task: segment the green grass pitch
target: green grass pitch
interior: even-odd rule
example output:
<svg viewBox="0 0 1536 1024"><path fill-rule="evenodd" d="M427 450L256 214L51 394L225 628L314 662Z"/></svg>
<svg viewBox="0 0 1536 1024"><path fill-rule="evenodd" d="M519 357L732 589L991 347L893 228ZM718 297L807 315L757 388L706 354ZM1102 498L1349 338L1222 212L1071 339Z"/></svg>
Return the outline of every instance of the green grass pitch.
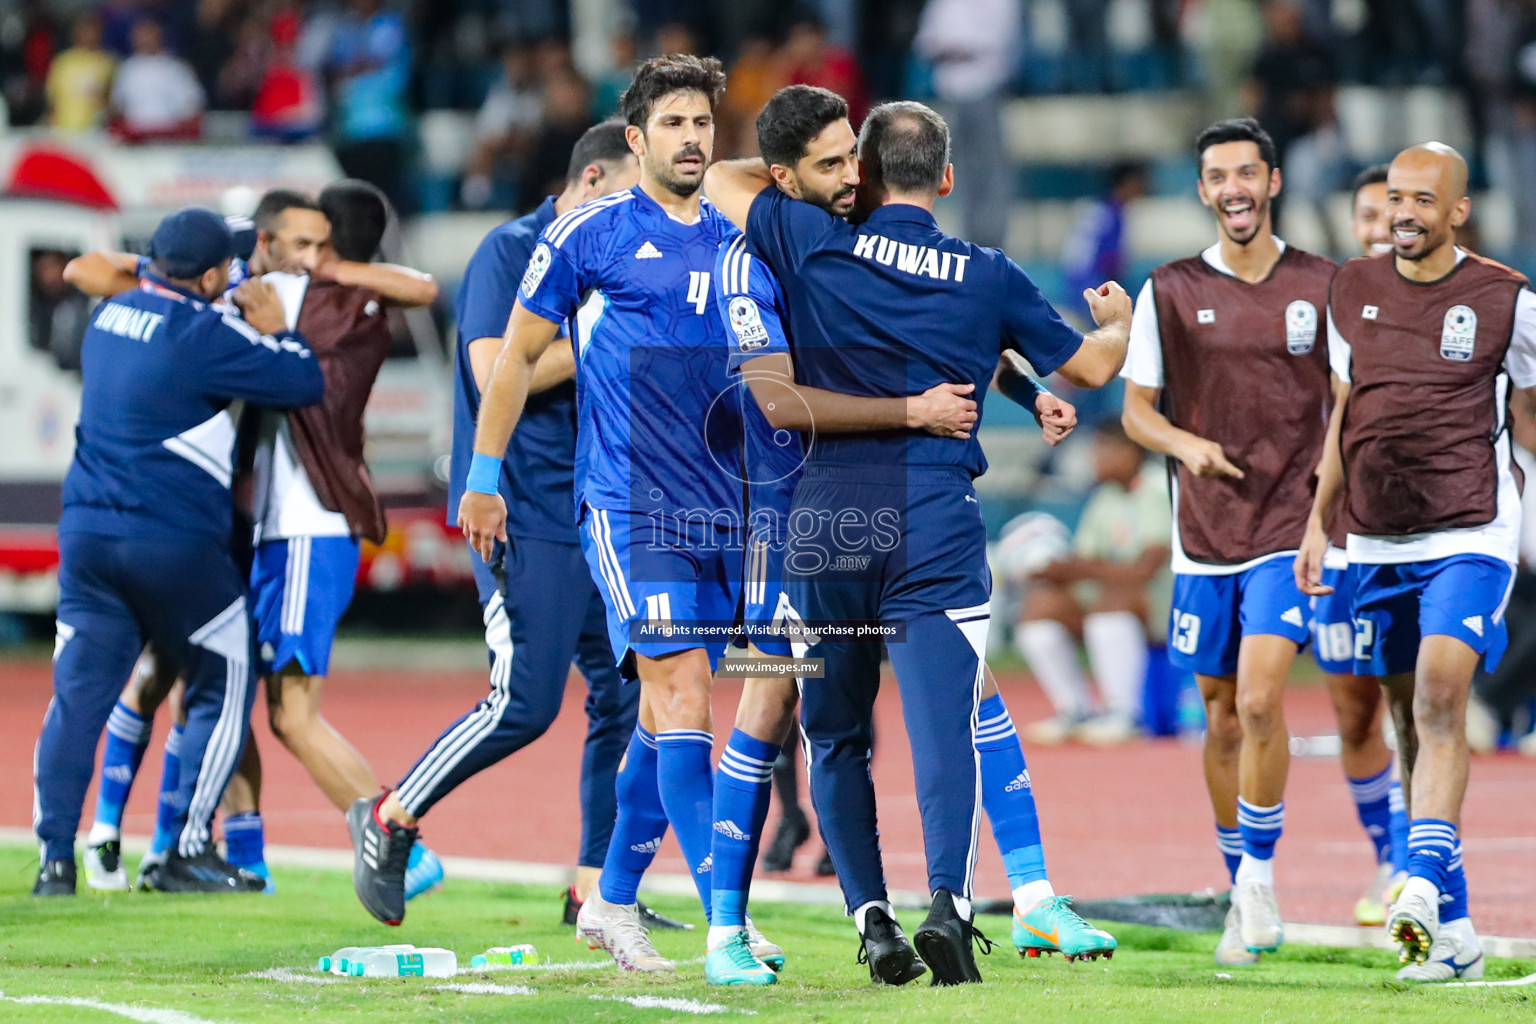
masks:
<svg viewBox="0 0 1536 1024"><path fill-rule="evenodd" d="M148 1021L154 1024L264 1024L268 1022L488 1022L663 1021L751 1016L754 1022L1033 1022L1317 1022L1321 1021L1528 1022L1536 1018L1536 987L1416 989L1394 981L1390 953L1290 946L1255 969L1217 969L1210 958L1216 936L1110 925L1122 944L1114 960L1073 964L1056 959L1021 960L1009 948L1006 918L982 919L981 928L1002 945L980 962L985 984L940 991L919 983L900 990L872 986L856 960L852 924L829 908L763 903L753 914L765 932L785 946L790 958L780 984L768 989L721 989L703 982L702 932L657 934L658 948L681 962L675 979L625 977L609 967L495 971L452 979L350 980L324 985L249 975L279 968L314 977L316 958L344 945L402 942L453 949L463 966L486 946L533 942L550 962L603 964L607 958L579 946L560 924L558 895L540 888L459 881L412 904L404 927L377 926L361 909L344 872L278 869L278 893L270 897L169 897L158 894L88 894L72 899L35 900L28 895L36 865L35 850L13 846L0 848L0 1018L18 1024ZM1536 972L1536 962L1492 961L1488 979L1516 979ZM680 899L656 899L659 908L687 919L702 918L696 905ZM478 993L440 990L442 984L477 984L528 991ZM88 1005L33 1002L28 997L93 1001L118 1005L118 1013ZM677 1002L641 1007L624 1001L638 996ZM921 918L911 910L902 916L909 931Z"/></svg>

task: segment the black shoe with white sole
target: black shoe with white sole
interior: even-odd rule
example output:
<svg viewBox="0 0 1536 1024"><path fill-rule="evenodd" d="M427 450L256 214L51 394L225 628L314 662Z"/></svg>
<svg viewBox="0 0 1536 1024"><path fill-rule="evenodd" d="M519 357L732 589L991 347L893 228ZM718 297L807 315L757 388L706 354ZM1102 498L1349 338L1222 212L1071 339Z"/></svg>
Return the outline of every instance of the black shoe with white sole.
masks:
<svg viewBox="0 0 1536 1024"><path fill-rule="evenodd" d="M955 906L952 894L941 889L934 897L928 916L914 934L914 943L918 954L933 972L932 985L940 986L982 982L982 978L976 965L972 946L974 931L971 921L961 917Z"/></svg>
<svg viewBox="0 0 1536 1024"><path fill-rule="evenodd" d="M77 876L76 865L73 859L67 860L49 860L42 863L31 894L38 897L65 896L73 896L77 894Z"/></svg>
<svg viewBox="0 0 1536 1024"><path fill-rule="evenodd" d="M400 925L405 915L405 876L411 851L419 832L417 828L396 824L385 825L378 820L377 805L384 800L382 796L374 798L358 798L347 811L347 820L354 847L354 888L362 904L377 920L389 925Z"/></svg>
<svg viewBox="0 0 1536 1024"><path fill-rule="evenodd" d="M926 973L926 968L895 921L877 906L866 910L864 931L861 936L860 963L867 963L872 980L895 986L904 985Z"/></svg>
<svg viewBox="0 0 1536 1024"><path fill-rule="evenodd" d="M235 866L224 860L212 847L208 847L194 857L186 857L173 850L167 856L157 873L154 888L158 891L169 893L261 893L266 883L260 876Z"/></svg>

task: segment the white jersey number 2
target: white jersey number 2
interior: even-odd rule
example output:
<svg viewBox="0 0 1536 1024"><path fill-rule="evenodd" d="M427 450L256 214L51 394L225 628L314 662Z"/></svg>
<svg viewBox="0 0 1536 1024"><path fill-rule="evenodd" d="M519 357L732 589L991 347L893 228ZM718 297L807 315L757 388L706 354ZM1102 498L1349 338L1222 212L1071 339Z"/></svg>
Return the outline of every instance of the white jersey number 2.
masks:
<svg viewBox="0 0 1536 1024"><path fill-rule="evenodd" d="M697 314L703 315L711 297L709 272L690 271L687 301L694 303Z"/></svg>

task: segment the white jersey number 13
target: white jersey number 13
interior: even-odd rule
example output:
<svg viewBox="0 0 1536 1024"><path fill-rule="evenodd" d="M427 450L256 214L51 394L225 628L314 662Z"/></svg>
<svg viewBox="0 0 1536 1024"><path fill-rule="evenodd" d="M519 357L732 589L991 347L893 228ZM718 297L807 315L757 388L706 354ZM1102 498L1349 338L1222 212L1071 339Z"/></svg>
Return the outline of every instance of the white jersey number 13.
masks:
<svg viewBox="0 0 1536 1024"><path fill-rule="evenodd" d="M694 303L697 314L703 315L711 296L710 287L710 272L690 271L687 301Z"/></svg>

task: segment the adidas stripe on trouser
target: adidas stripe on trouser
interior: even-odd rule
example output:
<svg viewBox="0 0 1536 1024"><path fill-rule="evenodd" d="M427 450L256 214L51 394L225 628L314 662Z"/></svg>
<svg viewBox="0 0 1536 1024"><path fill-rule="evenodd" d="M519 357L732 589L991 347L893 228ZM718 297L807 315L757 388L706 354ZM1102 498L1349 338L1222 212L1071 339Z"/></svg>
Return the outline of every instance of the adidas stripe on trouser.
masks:
<svg viewBox="0 0 1536 1024"><path fill-rule="evenodd" d="M174 827L179 853L193 857L207 845L213 811L240 759L255 693L245 584L223 541L193 535L172 540L65 533L61 535L60 596L54 670L54 698L47 712L35 756L35 828L49 859L70 859L100 735L146 640L182 667L186 682L186 723L181 746L183 768Z"/></svg>
<svg viewBox="0 0 1536 1024"><path fill-rule="evenodd" d="M617 811L613 780L636 721L639 686L624 686L615 667L606 629L605 611L579 546L516 537L506 559L506 597L477 554L472 555L482 599L486 639L490 654L490 692L478 705L447 728L400 782L396 797L413 816L421 816L463 781L535 740L546 731L560 711L572 660L589 685L586 707L589 724L583 755L581 788L583 829L580 864L601 867Z"/></svg>

